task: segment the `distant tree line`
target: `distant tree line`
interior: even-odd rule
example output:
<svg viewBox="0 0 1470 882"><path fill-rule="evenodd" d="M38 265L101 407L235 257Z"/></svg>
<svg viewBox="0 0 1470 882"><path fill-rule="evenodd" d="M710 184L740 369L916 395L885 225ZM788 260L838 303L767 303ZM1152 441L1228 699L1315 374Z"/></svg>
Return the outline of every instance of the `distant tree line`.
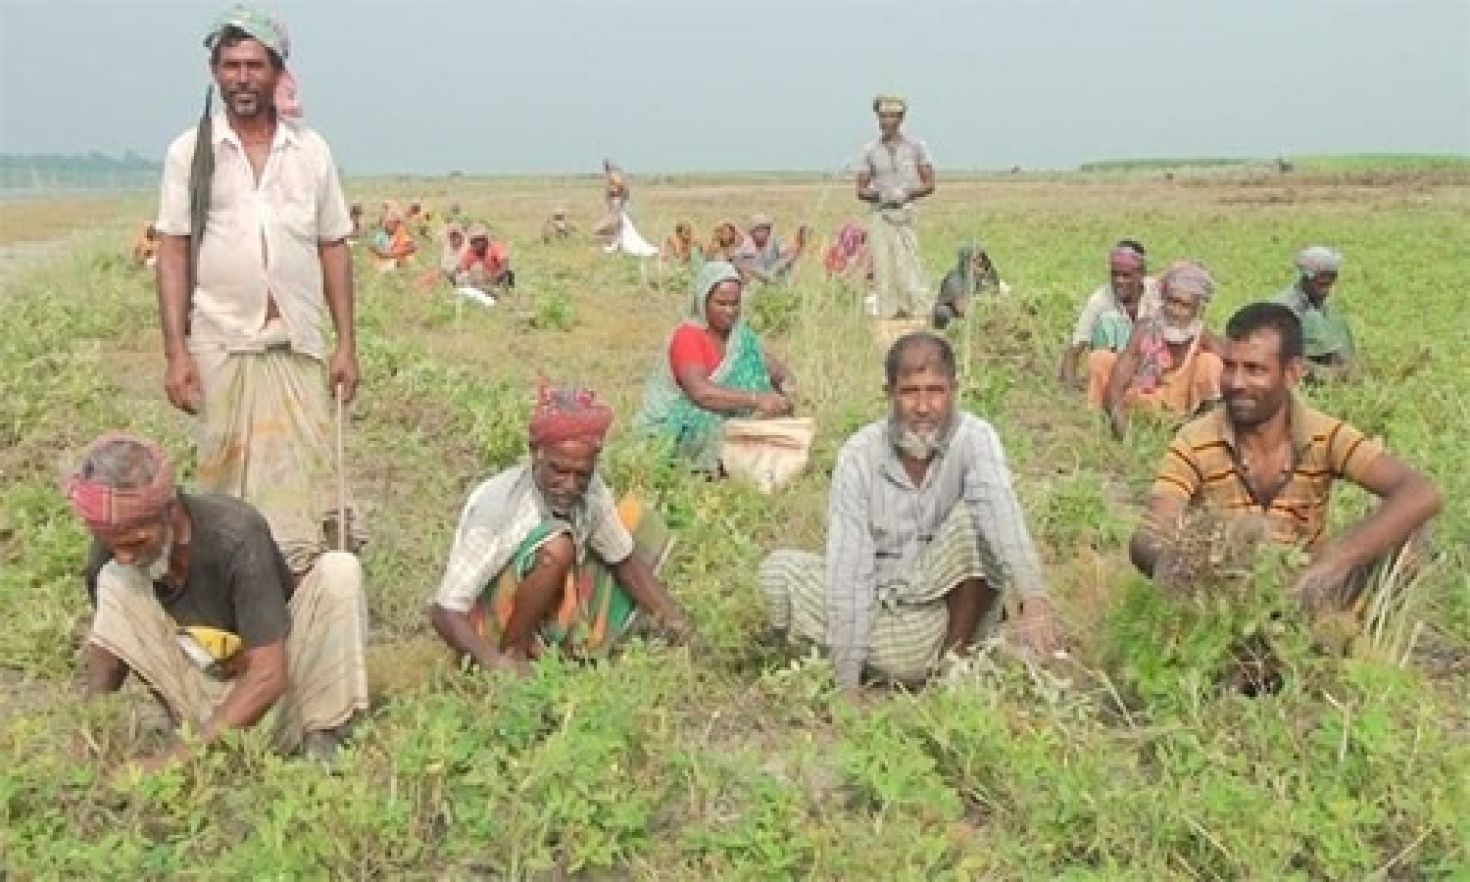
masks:
<svg viewBox="0 0 1470 882"><path fill-rule="evenodd" d="M1082 163L1078 171L1087 172L1134 171L1148 171L1195 167L1220 167L1243 166L1258 164L1259 160L1217 157L1197 157L1191 158L1117 159Z"/></svg>
<svg viewBox="0 0 1470 882"><path fill-rule="evenodd" d="M0 190L119 189L155 188L161 175L161 164L130 151L117 158L95 151L84 154L0 154Z"/></svg>

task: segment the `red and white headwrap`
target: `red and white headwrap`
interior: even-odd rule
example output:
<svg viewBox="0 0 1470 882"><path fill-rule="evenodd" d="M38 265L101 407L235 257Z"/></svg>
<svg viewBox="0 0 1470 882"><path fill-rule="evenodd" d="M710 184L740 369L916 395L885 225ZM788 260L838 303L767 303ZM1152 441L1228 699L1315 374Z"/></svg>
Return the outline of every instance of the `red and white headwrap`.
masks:
<svg viewBox="0 0 1470 882"><path fill-rule="evenodd" d="M177 496L172 462L166 451L160 446L145 439L119 432L107 432L90 445L80 467L64 479L62 489L75 513L94 533L107 534L155 522ZM151 478L147 483L129 487L114 487L92 471L90 465L98 452L119 443L135 445L142 449Z"/></svg>
<svg viewBox="0 0 1470 882"><path fill-rule="evenodd" d="M598 401L593 390L576 387L555 387L543 381L538 386L537 403L531 418L529 428L530 444L535 447L571 440L582 440L601 447L613 420L613 413L610 407Z"/></svg>

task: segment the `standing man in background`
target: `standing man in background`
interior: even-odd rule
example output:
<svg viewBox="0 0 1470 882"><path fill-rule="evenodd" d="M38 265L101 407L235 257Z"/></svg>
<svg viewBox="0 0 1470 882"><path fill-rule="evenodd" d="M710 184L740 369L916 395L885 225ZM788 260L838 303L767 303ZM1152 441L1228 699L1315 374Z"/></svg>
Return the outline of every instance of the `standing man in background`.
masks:
<svg viewBox="0 0 1470 882"><path fill-rule="evenodd" d="M243 498L266 516L273 537L298 579L329 546L327 531L348 528L334 522L338 504L332 436L333 411L329 388L346 404L355 395L359 374L354 332L352 274L347 240L353 229L327 142L280 104L289 44L282 25L255 8L238 4L218 18L205 37L212 76L224 107L178 137L169 147L164 167L157 227L162 234L157 280L166 358L165 388L172 405L201 418L197 442L199 490ZM329 352L322 328L329 312L335 331L335 348Z"/></svg>
<svg viewBox="0 0 1470 882"><path fill-rule="evenodd" d="M933 296L923 270L916 229L915 200L931 195L936 188L932 161L925 143L900 132L907 108L905 98L879 95L872 105L878 120L880 137L866 145L858 161L857 197L872 206L873 218L869 224L869 245L873 260L876 316L881 319L906 318L929 318L934 307Z"/></svg>

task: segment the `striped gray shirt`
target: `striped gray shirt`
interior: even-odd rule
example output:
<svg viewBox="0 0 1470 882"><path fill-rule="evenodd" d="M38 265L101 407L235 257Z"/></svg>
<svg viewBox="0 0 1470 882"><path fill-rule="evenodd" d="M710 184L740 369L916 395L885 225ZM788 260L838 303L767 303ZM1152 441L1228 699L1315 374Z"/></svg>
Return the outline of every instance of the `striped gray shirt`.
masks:
<svg viewBox="0 0 1470 882"><path fill-rule="evenodd" d="M910 576L918 556L959 501L973 506L981 535L981 553L992 585L1007 586L1025 597L1043 593L1041 565L1014 491L999 438L988 422L958 410L953 428L932 461L921 485L916 487L904 469L892 440L892 425L889 418L871 423L852 435L839 452L830 495L826 565L828 645L832 651L838 682L856 682L866 658L872 608L881 590Z"/></svg>

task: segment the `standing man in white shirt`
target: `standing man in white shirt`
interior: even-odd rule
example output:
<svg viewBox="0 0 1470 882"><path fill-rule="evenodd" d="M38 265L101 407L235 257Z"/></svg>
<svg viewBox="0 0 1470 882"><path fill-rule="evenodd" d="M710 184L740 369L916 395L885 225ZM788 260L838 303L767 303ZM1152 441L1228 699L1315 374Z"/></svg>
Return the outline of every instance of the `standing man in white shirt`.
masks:
<svg viewBox="0 0 1470 882"><path fill-rule="evenodd" d="M873 100L873 110L877 117L881 137L865 146L857 164L857 198L871 205L874 213L868 229L869 245L873 257L876 316L881 319L930 317L934 297L924 274L916 229L916 200L931 195L935 189L935 173L926 143L900 132L908 108L905 98L881 95Z"/></svg>
<svg viewBox="0 0 1470 882"><path fill-rule="evenodd" d="M332 433L334 392L345 404L355 395L359 374L355 345L352 273L347 240L353 228L327 143L278 102L290 46L283 26L257 9L238 4L218 18L204 40L223 111L206 116L170 144L165 162L157 227L162 234L157 280L166 358L165 388L172 405L200 417L197 484L201 490L235 495L261 510L293 573L300 578L327 547L338 504ZM336 344L329 352L323 326L330 313Z"/></svg>

